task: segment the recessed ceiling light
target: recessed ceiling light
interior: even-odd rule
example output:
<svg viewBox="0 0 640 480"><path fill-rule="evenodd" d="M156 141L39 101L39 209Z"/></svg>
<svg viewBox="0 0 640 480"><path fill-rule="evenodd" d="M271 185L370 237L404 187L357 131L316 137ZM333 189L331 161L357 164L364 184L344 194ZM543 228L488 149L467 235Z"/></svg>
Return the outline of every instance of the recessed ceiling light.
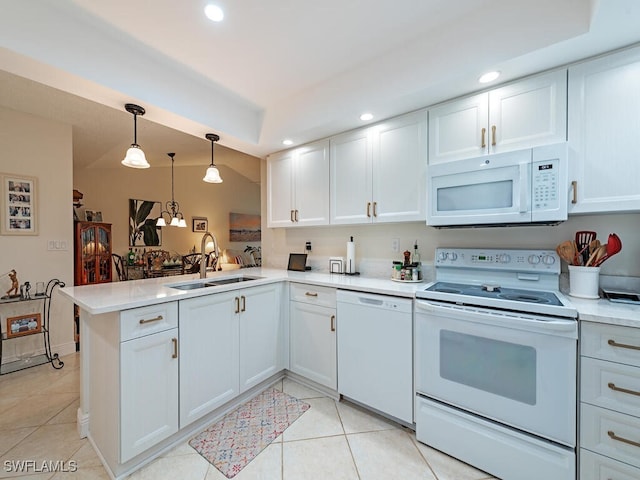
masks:
<svg viewBox="0 0 640 480"><path fill-rule="evenodd" d="M293 143L294 142L290 139L284 139L282 142L283 145L288 146L292 145Z"/></svg>
<svg viewBox="0 0 640 480"><path fill-rule="evenodd" d="M479 77L478 81L481 83L487 83L495 80L500 76L500 72L498 71L492 71L486 73Z"/></svg>
<svg viewBox="0 0 640 480"><path fill-rule="evenodd" d="M221 22L224 18L224 13L220 7L212 4L208 4L204 10L206 17L215 22Z"/></svg>
<svg viewBox="0 0 640 480"><path fill-rule="evenodd" d="M364 121L368 121L373 119L373 115L372 114L367 112L360 115L360 120Z"/></svg>

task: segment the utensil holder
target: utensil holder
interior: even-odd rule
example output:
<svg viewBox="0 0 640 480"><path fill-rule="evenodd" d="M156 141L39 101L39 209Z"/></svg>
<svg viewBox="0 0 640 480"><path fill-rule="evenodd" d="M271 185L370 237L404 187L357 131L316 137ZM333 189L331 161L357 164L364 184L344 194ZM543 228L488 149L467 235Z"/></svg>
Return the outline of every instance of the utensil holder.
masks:
<svg viewBox="0 0 640 480"><path fill-rule="evenodd" d="M569 295L575 297L590 299L595 299L599 298L599 281L600 267L586 267L569 265L569 283L570 288Z"/></svg>

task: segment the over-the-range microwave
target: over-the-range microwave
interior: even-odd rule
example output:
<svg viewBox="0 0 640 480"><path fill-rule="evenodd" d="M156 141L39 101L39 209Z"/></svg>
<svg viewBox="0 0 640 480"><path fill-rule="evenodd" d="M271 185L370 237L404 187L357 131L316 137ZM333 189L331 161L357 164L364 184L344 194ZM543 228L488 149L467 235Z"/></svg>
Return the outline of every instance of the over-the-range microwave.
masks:
<svg viewBox="0 0 640 480"><path fill-rule="evenodd" d="M443 163L427 166L427 225L438 227L478 227L535 224L557 224L567 219L568 197L568 148L566 143L561 143Z"/></svg>

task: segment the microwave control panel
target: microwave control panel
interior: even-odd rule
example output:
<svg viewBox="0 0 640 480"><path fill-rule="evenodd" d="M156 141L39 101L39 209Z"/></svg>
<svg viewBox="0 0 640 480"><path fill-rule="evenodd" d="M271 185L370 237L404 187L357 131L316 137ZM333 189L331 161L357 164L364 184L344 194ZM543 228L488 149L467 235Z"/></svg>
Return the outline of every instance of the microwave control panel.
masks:
<svg viewBox="0 0 640 480"><path fill-rule="evenodd" d="M533 193L532 198L532 210L553 210L558 208L559 204L559 159L551 159L533 163L533 168L532 189Z"/></svg>

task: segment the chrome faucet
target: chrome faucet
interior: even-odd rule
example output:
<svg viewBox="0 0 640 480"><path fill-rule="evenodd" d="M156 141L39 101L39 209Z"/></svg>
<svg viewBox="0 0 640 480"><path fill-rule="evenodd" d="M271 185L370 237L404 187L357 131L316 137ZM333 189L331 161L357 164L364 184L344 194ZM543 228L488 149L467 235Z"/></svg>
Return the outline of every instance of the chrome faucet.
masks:
<svg viewBox="0 0 640 480"><path fill-rule="evenodd" d="M206 278L206 254L205 250L207 237L210 237L214 245L214 252L216 260L216 264L219 257L219 252L218 243L214 235L210 232L206 232L203 236L201 242L201 251L200 274L200 278Z"/></svg>

